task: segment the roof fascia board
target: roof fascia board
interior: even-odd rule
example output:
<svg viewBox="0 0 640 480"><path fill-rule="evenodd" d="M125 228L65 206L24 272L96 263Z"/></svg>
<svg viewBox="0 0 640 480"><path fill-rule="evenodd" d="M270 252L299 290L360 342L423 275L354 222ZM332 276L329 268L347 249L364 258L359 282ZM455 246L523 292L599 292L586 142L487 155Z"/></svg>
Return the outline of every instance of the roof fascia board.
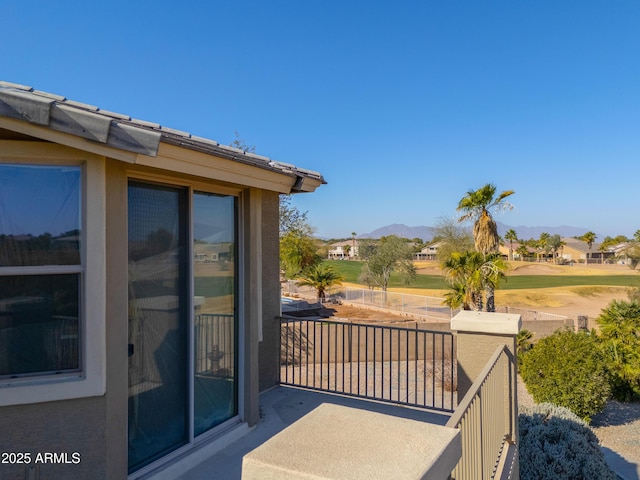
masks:
<svg viewBox="0 0 640 480"><path fill-rule="evenodd" d="M56 143L102 156L108 157L129 163L135 163L139 155L135 153L110 147L90 141L72 134L62 132L45 127L10 118L0 116L0 128L10 130L44 140Z"/></svg>
<svg viewBox="0 0 640 480"><path fill-rule="evenodd" d="M296 180L296 176L282 174L246 164L241 163L169 144L161 143L159 148L157 157L151 157L139 155L135 163L141 165L163 169L222 181L230 183L284 193L290 193Z"/></svg>
<svg viewBox="0 0 640 480"><path fill-rule="evenodd" d="M40 142L16 140L0 140L0 158L7 160L33 160L62 162L67 161L79 161L104 158L99 155L58 144L46 142Z"/></svg>

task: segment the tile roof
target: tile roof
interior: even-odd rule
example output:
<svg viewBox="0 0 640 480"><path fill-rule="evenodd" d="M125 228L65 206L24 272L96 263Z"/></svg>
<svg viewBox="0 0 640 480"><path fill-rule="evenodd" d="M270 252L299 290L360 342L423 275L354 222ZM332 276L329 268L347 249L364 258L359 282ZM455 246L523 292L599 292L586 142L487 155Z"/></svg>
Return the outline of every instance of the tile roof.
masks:
<svg viewBox="0 0 640 480"><path fill-rule="evenodd" d="M0 81L0 115L24 121L74 135L112 147L153 157L157 156L159 146L161 142L235 161L298 178L299 183L307 177L326 184L320 173L273 160L269 158L229 146L223 145L216 141L196 136L155 123L132 118L129 116L101 109L96 106L70 100L62 96L36 90L29 86Z"/></svg>

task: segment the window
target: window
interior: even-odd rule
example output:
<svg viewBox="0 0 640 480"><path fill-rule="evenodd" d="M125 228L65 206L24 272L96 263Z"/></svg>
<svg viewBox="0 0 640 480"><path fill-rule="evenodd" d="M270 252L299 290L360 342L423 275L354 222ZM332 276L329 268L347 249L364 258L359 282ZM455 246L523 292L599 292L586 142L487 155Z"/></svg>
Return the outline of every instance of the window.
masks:
<svg viewBox="0 0 640 480"><path fill-rule="evenodd" d="M83 242L82 221L82 166L52 165L0 164L0 380L44 376L82 371L81 316L82 281L84 270L82 258Z"/></svg>

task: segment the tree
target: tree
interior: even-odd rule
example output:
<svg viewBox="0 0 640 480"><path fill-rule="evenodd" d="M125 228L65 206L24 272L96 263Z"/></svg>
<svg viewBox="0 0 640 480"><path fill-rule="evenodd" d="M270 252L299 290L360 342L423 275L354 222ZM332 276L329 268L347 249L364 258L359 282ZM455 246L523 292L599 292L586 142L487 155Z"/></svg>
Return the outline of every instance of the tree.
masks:
<svg viewBox="0 0 640 480"><path fill-rule="evenodd" d="M554 263L557 264L558 255L558 251L566 244L561 238L559 234L554 234L548 238L547 244L552 252L553 254Z"/></svg>
<svg viewBox="0 0 640 480"><path fill-rule="evenodd" d="M250 153L255 153L256 149L255 145L248 145L246 141L240 137L239 133L235 130L235 139L231 142L230 146L244 151Z"/></svg>
<svg viewBox="0 0 640 480"><path fill-rule="evenodd" d="M616 237L606 236L602 242L601 246L601 250L604 251L608 250L610 248L630 241L630 239L623 235L617 235Z"/></svg>
<svg viewBox="0 0 640 480"><path fill-rule="evenodd" d="M486 254L498 251L499 241L499 237L497 231L497 226L492 216L491 212L497 210L513 209L513 206L504 199L515 193L513 190L506 190L502 192L496 197L496 187L491 184L487 184L477 190L470 190L460 201L456 210L463 212L462 216L458 219L461 222L473 220L473 233L475 248L480 253Z"/></svg>
<svg viewBox="0 0 640 480"><path fill-rule="evenodd" d="M523 260L529 255L529 251L528 247L524 244L520 244L516 250L516 254L517 252L522 260Z"/></svg>
<svg viewBox="0 0 640 480"><path fill-rule="evenodd" d="M327 289L335 285L340 285L344 278L336 272L335 272L331 266L325 263L320 263L307 268L302 273L297 281L297 284L303 286L310 286L316 289L318 302L321 303L325 300L325 293Z"/></svg>
<svg viewBox="0 0 640 480"><path fill-rule="evenodd" d="M496 196L496 187L491 184L487 184L477 190L470 190L460 201L456 210L463 212L459 220L461 222L470 220L474 222L473 227L473 233L475 249L479 252L486 256L491 253L497 253L499 250L499 236L497 232L497 226L492 216L491 212L497 210L511 209L514 207L505 199L516 192L512 190L505 190ZM495 311L493 304L487 303L487 311L491 312ZM493 299L495 293L487 291L487 297ZM489 282L486 287L490 290L493 288Z"/></svg>
<svg viewBox="0 0 640 480"><path fill-rule="evenodd" d="M410 283L415 277L415 268L413 264L413 253L410 245L402 239L394 235L382 237L377 244L371 241L362 242L360 248L359 255L365 262L362 271L360 279L365 281L369 285L375 285L380 287L383 291L387 290L390 277L393 271L398 272L406 283Z"/></svg>
<svg viewBox="0 0 640 480"><path fill-rule="evenodd" d="M284 234L280 239L280 264L286 278L290 279L294 278L306 269L319 263L322 259L318 254L318 246L317 242L310 234L309 230L304 229L300 230L292 230Z"/></svg>
<svg viewBox="0 0 640 480"><path fill-rule="evenodd" d="M292 205L292 199L291 195L285 195L280 195L279 214L279 231L280 237L282 237L289 232L295 231L299 232L310 232L310 228L308 224L307 216L307 212L302 212L296 207Z"/></svg>
<svg viewBox="0 0 640 480"><path fill-rule="evenodd" d="M517 234L515 230L513 229L509 229L505 234L504 236L505 240L508 240L510 245L509 250L509 258L512 262L514 258L513 255L513 242L518 240Z"/></svg>
<svg viewBox="0 0 640 480"><path fill-rule="evenodd" d="M446 273L446 278L452 290L445 295L445 304L452 308L461 307L466 310L471 309L481 311L485 305L487 311L495 311L495 302L493 296L495 290L504 276L507 266L500 254L493 253L485 255L474 251L455 252L441 264ZM482 293L486 291L486 302Z"/></svg>
<svg viewBox="0 0 640 480"><path fill-rule="evenodd" d="M455 219L446 217L440 217L434 229L434 236L431 243L438 242L437 257L440 262L447 260L453 252L464 252L473 249L473 238L469 231L458 223Z"/></svg>
<svg viewBox="0 0 640 480"><path fill-rule="evenodd" d="M536 242L536 248L538 252L538 261L540 261L540 254L542 253L546 254L550 251L549 246L549 241L550 235L546 232L542 232L539 238Z"/></svg>
<svg viewBox="0 0 640 480"><path fill-rule="evenodd" d="M589 259L591 258L591 251L593 244L595 241L597 237L595 233L591 231L589 231L580 237L580 240L584 241L588 246L588 252L587 263L589 263Z"/></svg>
<svg viewBox="0 0 640 480"><path fill-rule="evenodd" d="M640 399L640 302L636 301L613 300L606 308L602 309L601 314L596 320L600 328L599 334L606 359L607 367L612 375L612 384L614 396L620 400L629 400Z"/></svg>
<svg viewBox="0 0 640 480"><path fill-rule="evenodd" d="M519 370L528 390L537 403L547 402L568 408L581 418L588 422L593 415L602 411L610 395L609 376L605 366L604 357L597 338L589 332L574 332L570 330L558 330L551 335L541 338L534 347L523 355Z"/></svg>
<svg viewBox="0 0 640 480"><path fill-rule="evenodd" d="M358 253L356 247L356 233L355 231L351 233L352 237L352 243L351 247L353 252L353 256L354 258L356 257Z"/></svg>
<svg viewBox="0 0 640 480"><path fill-rule="evenodd" d="M464 310L482 310L483 306L482 287L479 268L482 262L482 256L479 252L466 251L464 252L453 252L448 259L441 263L442 268L445 272L446 279L450 286L451 290L445 294L445 304L452 308L456 308L460 307Z"/></svg>
<svg viewBox="0 0 640 480"><path fill-rule="evenodd" d="M633 240L626 240L626 247L620 253L622 254L620 256L633 271L640 263L640 230L637 230L634 234Z"/></svg>

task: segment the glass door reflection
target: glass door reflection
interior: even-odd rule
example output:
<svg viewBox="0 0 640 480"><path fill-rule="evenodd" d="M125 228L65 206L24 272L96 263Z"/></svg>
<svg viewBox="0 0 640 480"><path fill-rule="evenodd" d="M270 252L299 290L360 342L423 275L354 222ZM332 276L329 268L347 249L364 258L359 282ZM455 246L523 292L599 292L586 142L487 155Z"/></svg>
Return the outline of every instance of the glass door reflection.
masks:
<svg viewBox="0 0 640 480"><path fill-rule="evenodd" d="M235 197L196 192L193 197L194 310L194 436L209 430L237 414L238 381L237 370L237 274L236 205Z"/></svg>

